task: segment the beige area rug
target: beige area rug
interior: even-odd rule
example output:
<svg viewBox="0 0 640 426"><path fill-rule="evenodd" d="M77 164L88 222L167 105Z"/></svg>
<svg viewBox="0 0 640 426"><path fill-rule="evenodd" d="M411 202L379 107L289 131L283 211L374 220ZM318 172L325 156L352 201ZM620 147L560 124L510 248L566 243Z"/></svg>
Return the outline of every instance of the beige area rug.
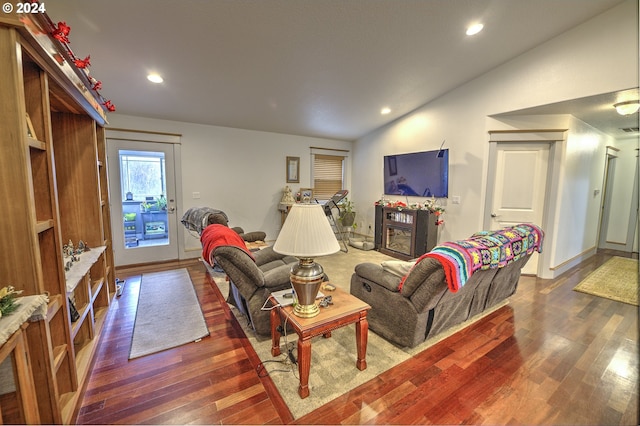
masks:
<svg viewBox="0 0 640 426"><path fill-rule="evenodd" d="M129 359L140 357L199 340L209 334L207 326L194 288L187 270L183 269L143 274L141 279L138 302L130 351Z"/></svg>
<svg viewBox="0 0 640 426"><path fill-rule="evenodd" d="M590 274L573 289L573 290L637 306L639 305L638 288L638 260L616 256L612 258Z"/></svg>
<svg viewBox="0 0 640 426"><path fill-rule="evenodd" d="M356 342L354 324L333 331L330 339L319 337L312 340L312 356L309 382L310 396L302 400L298 394L298 386L299 382L297 366L293 366L287 359L287 349L291 349L297 357L296 343L298 338L295 334L280 338L282 356L275 358L271 355L271 337L257 336L248 325L248 319L232 306L230 308L242 326L246 335L294 417L298 418L333 400L339 396L376 377L385 371L399 364L463 328L503 306L504 303L478 317L468 321L445 334L439 335L413 348L399 348L369 330L367 350L367 370L361 371L356 368ZM331 282L345 291L349 292L349 281L356 264L368 261L375 262L393 259L376 251L363 251L350 247L348 253L340 252L336 254L316 259L323 267ZM225 298L228 294L228 284L223 273L208 270Z"/></svg>

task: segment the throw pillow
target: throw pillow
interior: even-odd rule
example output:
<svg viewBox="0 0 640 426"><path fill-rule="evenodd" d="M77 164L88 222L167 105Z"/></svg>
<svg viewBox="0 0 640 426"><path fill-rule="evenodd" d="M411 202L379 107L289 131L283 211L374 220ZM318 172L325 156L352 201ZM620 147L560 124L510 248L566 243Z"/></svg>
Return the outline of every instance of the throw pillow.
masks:
<svg viewBox="0 0 640 426"><path fill-rule="evenodd" d="M388 261L382 261L381 265L385 271L402 278L408 274L410 270L415 264L415 260L411 261L390 260Z"/></svg>

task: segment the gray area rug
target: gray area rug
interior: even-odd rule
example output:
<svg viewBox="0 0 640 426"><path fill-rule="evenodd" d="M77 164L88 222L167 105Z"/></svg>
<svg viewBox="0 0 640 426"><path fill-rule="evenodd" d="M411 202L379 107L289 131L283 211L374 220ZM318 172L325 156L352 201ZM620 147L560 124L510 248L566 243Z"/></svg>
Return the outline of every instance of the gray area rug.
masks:
<svg viewBox="0 0 640 426"><path fill-rule="evenodd" d="M129 357L131 359L155 353L201 339L209 334L208 328L192 283L187 270L183 269L143 274L141 279L138 303Z"/></svg>
<svg viewBox="0 0 640 426"><path fill-rule="evenodd" d="M287 349L291 348L297 357L297 335L291 335L281 338L281 356L274 358L271 354L271 337L257 336L248 324L248 319L233 306L229 305L233 313L240 323L246 335L294 417L298 418L306 414L379 375L481 318L473 318L456 328L426 341L414 348L400 348L391 343L369 330L366 359L368 369L361 371L356 368L356 345L354 325L346 326L332 332L331 338L318 337L312 340L312 356L309 382L310 396L302 400L298 394L298 386L299 382L297 366L292 365L287 359ZM376 251L363 251L350 247L348 253L341 252L328 256L316 259L323 267L333 284L349 293L350 278L356 265L363 262L380 262L393 259ZM224 273L216 272L209 267L209 272L224 297L228 296L228 284ZM492 312L504 305L500 304ZM486 312L481 316L485 316L491 312Z"/></svg>

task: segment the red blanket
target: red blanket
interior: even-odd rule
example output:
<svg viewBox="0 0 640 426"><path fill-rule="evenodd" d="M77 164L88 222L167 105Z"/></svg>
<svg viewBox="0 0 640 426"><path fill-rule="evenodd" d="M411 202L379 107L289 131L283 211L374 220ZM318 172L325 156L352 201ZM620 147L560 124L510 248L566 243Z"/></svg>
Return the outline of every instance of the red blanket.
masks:
<svg viewBox="0 0 640 426"><path fill-rule="evenodd" d="M225 245L238 247L242 249L255 261L255 259L253 255L247 247L243 239L238 233L226 226L219 224L213 224L207 226L200 237L203 249L202 254L203 259L213 266L212 252L218 247Z"/></svg>

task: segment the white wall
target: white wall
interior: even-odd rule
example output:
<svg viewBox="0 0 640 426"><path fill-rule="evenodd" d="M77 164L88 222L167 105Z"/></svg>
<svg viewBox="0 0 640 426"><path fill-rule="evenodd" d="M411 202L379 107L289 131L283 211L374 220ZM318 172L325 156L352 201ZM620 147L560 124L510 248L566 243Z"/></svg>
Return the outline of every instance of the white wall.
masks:
<svg viewBox="0 0 640 426"><path fill-rule="evenodd" d="M614 138L604 135L585 123L571 116L568 125L569 131L564 148L560 190L556 201L555 222L555 244L549 247L551 251L551 267L557 267L575 258L579 261L579 256L591 254L596 250L597 243L601 201L603 192L602 187L606 154L606 145L611 144ZM600 192L594 194L595 189Z"/></svg>
<svg viewBox="0 0 640 426"><path fill-rule="evenodd" d="M450 151L450 185L449 196L461 196L461 204L453 205L446 200L441 201L446 208L445 223L440 230L439 241L465 238L482 228L485 198L488 151L488 133L492 121L486 118L510 111L630 88L638 86L638 50L637 1L630 0L477 78L406 116L355 142L353 164L355 171L352 188L353 198L357 206L368 206L358 220L364 229L373 224L373 203L380 198L382 191L382 157L389 154L436 149L444 138ZM557 223L560 227L573 200L584 206L593 204L587 193L574 193L575 188L585 191L595 184L589 180L581 186L572 179L581 159L589 157L589 176L598 171L599 163L597 158L600 147L583 148L575 146L581 138L575 137L566 144L565 150L567 171L563 175L567 186L559 189L562 198ZM569 236L564 233L547 235L546 247L555 246L555 256L548 259L545 268L555 268L552 274L561 272L563 264L582 252L583 241L592 241L591 217L587 217L583 224L590 229L577 229Z"/></svg>
<svg viewBox="0 0 640 426"><path fill-rule="evenodd" d="M286 156L300 156L300 184L288 184L294 192L303 187L312 187L310 180L310 146L347 150L351 149L351 142L272 133L144 118L111 113L108 118L112 128L181 134L181 155L182 185L178 190L178 220L188 208L204 206L223 210L230 218L229 226L240 226L246 231L265 231L269 240L275 240L280 227L280 214L277 208L286 184L285 165ZM180 235L184 235L184 242L181 246L180 258L198 257L200 249L200 241L179 225ZM200 199L192 199L193 192L200 192Z"/></svg>

